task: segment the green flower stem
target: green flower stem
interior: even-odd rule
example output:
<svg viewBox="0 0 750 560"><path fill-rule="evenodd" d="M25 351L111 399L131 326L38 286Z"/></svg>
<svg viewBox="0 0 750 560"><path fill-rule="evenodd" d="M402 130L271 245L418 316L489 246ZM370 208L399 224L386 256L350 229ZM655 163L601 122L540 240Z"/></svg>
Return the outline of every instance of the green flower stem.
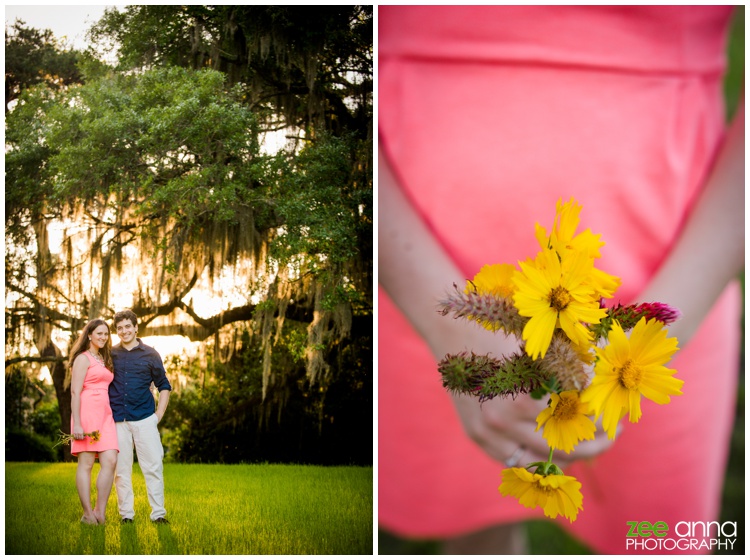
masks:
<svg viewBox="0 0 750 560"><path fill-rule="evenodd" d="M527 469L530 470L535 467L537 469L533 472L546 476L551 474L556 475L562 475L563 473L561 469L556 465L552 462L553 456L554 448L550 447L548 459L546 462L538 462L532 463L527 466Z"/></svg>

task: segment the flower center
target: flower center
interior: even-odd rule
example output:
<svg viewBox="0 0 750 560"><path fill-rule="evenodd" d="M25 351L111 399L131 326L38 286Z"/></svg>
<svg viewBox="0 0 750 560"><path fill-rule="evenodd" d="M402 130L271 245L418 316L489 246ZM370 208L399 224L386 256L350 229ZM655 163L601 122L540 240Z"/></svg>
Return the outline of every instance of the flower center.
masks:
<svg viewBox="0 0 750 560"><path fill-rule="evenodd" d="M562 396L562 394L552 415L558 420L566 421L575 418L578 413L578 400L575 396L568 395Z"/></svg>
<svg viewBox="0 0 750 560"><path fill-rule="evenodd" d="M548 485L542 484L542 478L533 482L534 488L538 491L545 494L549 495L556 491L556 489Z"/></svg>
<svg viewBox="0 0 750 560"><path fill-rule="evenodd" d="M629 360L618 370L619 380L622 386L630 390L637 389L639 386L643 373L641 368L631 360Z"/></svg>
<svg viewBox="0 0 750 560"><path fill-rule="evenodd" d="M572 299L570 294L567 289L561 286L559 286L552 289L549 294L550 307L554 308L558 312L565 310Z"/></svg>

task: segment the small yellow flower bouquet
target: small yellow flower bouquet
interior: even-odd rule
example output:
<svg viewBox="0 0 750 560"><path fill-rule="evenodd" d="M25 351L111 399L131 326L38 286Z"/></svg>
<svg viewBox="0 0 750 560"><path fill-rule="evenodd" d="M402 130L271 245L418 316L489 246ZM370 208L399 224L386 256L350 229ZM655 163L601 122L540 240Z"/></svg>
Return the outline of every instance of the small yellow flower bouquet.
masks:
<svg viewBox="0 0 750 560"><path fill-rule="evenodd" d="M513 335L522 341L518 352L501 358L465 352L447 356L438 364L445 389L478 397L480 401L526 393L540 399L548 395L548 407L535 419L550 449L548 461L502 470L501 494L514 496L528 508L541 507L548 517L564 516L573 522L582 508L581 484L551 462L555 448L570 454L580 441L593 439L596 429L594 421L600 418L609 439L614 439L619 421L627 414L631 423L641 419L640 396L660 404L669 403L671 395L681 395L682 381L674 377L676 370L664 367L678 349L676 338L669 338L665 327L681 316L677 310L661 303L606 307L603 300L612 298L621 281L594 266L604 242L588 229L576 235L581 207L572 197L568 203L557 202L555 221L550 233L536 224L536 236L541 248L535 258L520 262L518 268L509 264L485 265L472 280L440 302L442 314L475 321L487 329Z"/></svg>
<svg viewBox="0 0 750 560"><path fill-rule="evenodd" d="M59 437L57 442L52 448L56 447L59 445L70 445L75 439L72 434L67 434L59 430ZM84 436L89 438L89 444L100 441L100 432L97 430L92 432L83 434Z"/></svg>

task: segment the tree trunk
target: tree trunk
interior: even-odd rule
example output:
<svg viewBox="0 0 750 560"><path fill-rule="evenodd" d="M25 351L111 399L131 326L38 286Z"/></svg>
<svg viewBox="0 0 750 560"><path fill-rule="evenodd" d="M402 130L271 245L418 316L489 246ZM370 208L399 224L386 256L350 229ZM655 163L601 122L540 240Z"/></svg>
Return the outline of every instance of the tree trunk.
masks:
<svg viewBox="0 0 750 560"><path fill-rule="evenodd" d="M45 212L41 211L33 222L37 245L36 271L37 283L36 291L38 295L37 301L46 301L45 294L48 284L49 277L54 275L47 231L47 220L43 217ZM34 340L41 357L61 357L62 353L52 341L52 321L44 307L37 302L35 309ZM58 401L61 420L61 427L66 433L70 431L71 403L70 388L64 388L67 365L65 361L52 361L50 367ZM63 450L64 460L69 461L73 459L68 446Z"/></svg>
<svg viewBox="0 0 750 560"><path fill-rule="evenodd" d="M61 421L61 429L66 433L70 433L71 411L71 396L70 387L65 388L64 383L66 375L67 362L60 361L56 361L49 366L51 370L52 378L58 402ZM39 348L41 356L60 356L61 352L54 344L50 342L45 349ZM64 446L63 451L63 459L66 461L71 461L75 458L71 455L70 446Z"/></svg>

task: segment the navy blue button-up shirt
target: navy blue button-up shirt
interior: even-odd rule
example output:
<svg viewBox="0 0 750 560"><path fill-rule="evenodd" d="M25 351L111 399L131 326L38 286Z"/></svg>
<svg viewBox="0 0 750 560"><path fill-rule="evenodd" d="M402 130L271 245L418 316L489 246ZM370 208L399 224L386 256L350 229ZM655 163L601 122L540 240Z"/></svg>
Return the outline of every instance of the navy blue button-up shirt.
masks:
<svg viewBox="0 0 750 560"><path fill-rule="evenodd" d="M130 350L124 349L120 343L111 349L114 368L114 378L109 387L110 404L115 422L141 420L150 416L155 413L155 401L151 389L152 382L159 392L163 390L173 390L167 378L161 357L155 349L146 345L138 338L138 345Z"/></svg>

